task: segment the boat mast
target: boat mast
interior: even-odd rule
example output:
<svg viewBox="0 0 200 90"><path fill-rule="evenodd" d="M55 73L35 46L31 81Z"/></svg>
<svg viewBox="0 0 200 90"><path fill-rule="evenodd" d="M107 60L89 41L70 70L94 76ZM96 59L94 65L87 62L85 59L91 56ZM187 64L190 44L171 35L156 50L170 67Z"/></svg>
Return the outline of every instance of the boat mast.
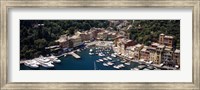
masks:
<svg viewBox="0 0 200 90"><path fill-rule="evenodd" d="M94 60L94 70L96 70L96 64Z"/></svg>

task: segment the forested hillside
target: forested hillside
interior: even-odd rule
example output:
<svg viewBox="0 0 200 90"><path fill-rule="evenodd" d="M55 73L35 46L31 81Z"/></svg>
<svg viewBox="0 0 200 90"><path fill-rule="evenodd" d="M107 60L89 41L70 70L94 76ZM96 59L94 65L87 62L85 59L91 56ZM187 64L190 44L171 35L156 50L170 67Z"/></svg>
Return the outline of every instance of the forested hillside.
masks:
<svg viewBox="0 0 200 90"><path fill-rule="evenodd" d="M109 21L107 20L20 20L20 57L21 59L26 58L32 58L36 57L40 55L45 55L46 53L44 49L45 49L46 46L56 45L55 40L59 38L60 35L65 34L72 35L77 31L83 31L88 30L93 27L100 28L108 28L109 26ZM177 46L177 48L180 48L180 20L133 20L135 21L130 20L129 21L132 26L128 31L130 34L130 38L136 42L139 43L143 43L147 45L148 45L152 42L157 42L160 33L163 33L167 35L171 35L175 37L175 46Z"/></svg>

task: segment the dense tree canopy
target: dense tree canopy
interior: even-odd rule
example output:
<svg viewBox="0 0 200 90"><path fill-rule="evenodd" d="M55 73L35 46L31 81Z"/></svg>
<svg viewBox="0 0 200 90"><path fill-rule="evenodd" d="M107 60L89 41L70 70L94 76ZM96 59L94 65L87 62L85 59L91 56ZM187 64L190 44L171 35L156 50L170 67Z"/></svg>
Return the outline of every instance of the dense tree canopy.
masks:
<svg viewBox="0 0 200 90"><path fill-rule="evenodd" d="M55 40L59 38L59 36L63 34L72 35L77 31L83 31L88 30L93 27L100 28L108 28L109 26L109 21L107 20L20 20L20 57L21 59L26 58L32 58L37 57L40 55L44 55L46 54L45 47L53 45L56 45ZM143 43L147 45L151 44L151 42L157 42L160 33L163 33L167 35L171 35L175 37L175 44L176 48L180 48L180 20L134 20L129 20L129 21L132 26L133 27L128 30L131 39L138 43ZM116 27L113 27L114 30L117 30Z"/></svg>

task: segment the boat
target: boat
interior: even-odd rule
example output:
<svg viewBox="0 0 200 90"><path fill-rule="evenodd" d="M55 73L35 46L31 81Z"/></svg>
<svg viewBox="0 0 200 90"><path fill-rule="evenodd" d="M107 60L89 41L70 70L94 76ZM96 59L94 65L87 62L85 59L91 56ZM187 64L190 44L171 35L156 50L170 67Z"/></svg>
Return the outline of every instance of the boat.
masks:
<svg viewBox="0 0 200 90"><path fill-rule="evenodd" d="M100 62L103 62L103 59L99 59Z"/></svg>
<svg viewBox="0 0 200 90"><path fill-rule="evenodd" d="M106 63L109 65L113 65L115 63L109 62Z"/></svg>
<svg viewBox="0 0 200 90"><path fill-rule="evenodd" d="M92 52L94 50L91 49L88 51Z"/></svg>
<svg viewBox="0 0 200 90"><path fill-rule="evenodd" d="M103 58L103 60L109 60L107 58Z"/></svg>
<svg viewBox="0 0 200 90"><path fill-rule="evenodd" d="M114 65L113 68L120 69L118 65Z"/></svg>
<svg viewBox="0 0 200 90"><path fill-rule="evenodd" d="M123 60L119 62L125 63L127 61Z"/></svg>
<svg viewBox="0 0 200 90"><path fill-rule="evenodd" d="M118 65L120 68L125 67L123 64L120 64Z"/></svg>
<svg viewBox="0 0 200 90"><path fill-rule="evenodd" d="M38 68L39 66L38 67L39 63L38 65L35 61L26 61L25 60L24 65L29 67L32 68Z"/></svg>
<svg viewBox="0 0 200 90"><path fill-rule="evenodd" d="M112 58L108 57L107 58L107 59L112 60Z"/></svg>
<svg viewBox="0 0 200 90"><path fill-rule="evenodd" d="M125 65L130 65L130 62L126 62Z"/></svg>
<svg viewBox="0 0 200 90"><path fill-rule="evenodd" d="M105 54L103 54L102 52L97 55L99 56L105 56Z"/></svg>
<svg viewBox="0 0 200 90"><path fill-rule="evenodd" d="M89 55L93 55L95 53L89 53Z"/></svg>
<svg viewBox="0 0 200 90"><path fill-rule="evenodd" d="M131 68L131 70L139 70L136 66L135 68Z"/></svg>
<svg viewBox="0 0 200 90"><path fill-rule="evenodd" d="M139 64L138 69L142 70L147 67L146 66L146 65L140 65Z"/></svg>
<svg viewBox="0 0 200 90"><path fill-rule="evenodd" d="M115 54L111 54L112 57L116 57L116 55Z"/></svg>
<svg viewBox="0 0 200 90"><path fill-rule="evenodd" d="M77 49L77 52L81 52L81 50L79 49Z"/></svg>
<svg viewBox="0 0 200 90"><path fill-rule="evenodd" d="M53 62L58 63L62 62L61 61L60 59L54 59Z"/></svg>
<svg viewBox="0 0 200 90"><path fill-rule="evenodd" d="M108 64L104 63L102 64L105 66L110 66Z"/></svg>
<svg viewBox="0 0 200 90"><path fill-rule="evenodd" d="M98 60L96 60L96 62L101 62Z"/></svg>
<svg viewBox="0 0 200 90"><path fill-rule="evenodd" d="M44 63L40 64L44 67L49 68L51 68L55 66L51 63L53 62L46 62L48 63Z"/></svg>
<svg viewBox="0 0 200 90"><path fill-rule="evenodd" d="M148 66L147 69L152 70L156 69L152 66Z"/></svg>

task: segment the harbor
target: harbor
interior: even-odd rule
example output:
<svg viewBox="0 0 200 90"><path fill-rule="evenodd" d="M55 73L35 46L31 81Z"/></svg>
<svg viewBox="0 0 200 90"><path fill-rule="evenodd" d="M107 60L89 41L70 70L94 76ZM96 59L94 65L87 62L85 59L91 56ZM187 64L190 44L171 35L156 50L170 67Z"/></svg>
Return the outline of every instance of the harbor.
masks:
<svg viewBox="0 0 200 90"><path fill-rule="evenodd" d="M48 63L48 66L47 64L45 68L44 63L41 63L34 62L39 60L36 60L33 62L32 63L36 63L37 66L33 67L29 65L27 65L27 62L31 62L31 60L20 61L20 69L23 70L156 70L154 69L160 70L159 66L155 67L147 64L142 63L137 60L134 60L126 59L122 57L113 51L112 47L103 47L91 46L90 44L85 47L66 53L64 53L58 56L50 56L55 58L53 59L49 59ZM55 59L60 60L60 62L54 63L53 60ZM43 59L48 58L46 57L40 57L38 58L35 59ZM42 60L40 60L40 62L42 61ZM43 62L45 61L44 59L43 61Z"/></svg>

